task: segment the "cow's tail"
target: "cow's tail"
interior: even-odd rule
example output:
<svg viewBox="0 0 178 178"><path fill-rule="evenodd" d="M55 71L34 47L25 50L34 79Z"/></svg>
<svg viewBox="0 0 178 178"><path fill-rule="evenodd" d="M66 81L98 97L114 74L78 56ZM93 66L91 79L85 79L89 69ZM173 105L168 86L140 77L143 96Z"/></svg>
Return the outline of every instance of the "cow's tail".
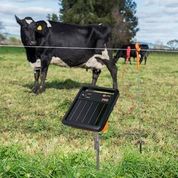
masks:
<svg viewBox="0 0 178 178"><path fill-rule="evenodd" d="M113 36L112 33L112 29L109 25L107 29L108 37L108 47L112 49L114 47L113 38L112 40ZM112 50L112 55L110 57L112 60L114 64L115 62L115 65L118 61L120 57L120 51L118 51L115 53L116 52Z"/></svg>
<svg viewBox="0 0 178 178"><path fill-rule="evenodd" d="M112 51L113 46L112 35L112 31L111 27L108 26L107 31L108 36L107 40L106 44L107 42L107 48L110 48L109 52L109 56L112 61L114 64L117 63L118 59L118 53L115 54L113 50Z"/></svg>

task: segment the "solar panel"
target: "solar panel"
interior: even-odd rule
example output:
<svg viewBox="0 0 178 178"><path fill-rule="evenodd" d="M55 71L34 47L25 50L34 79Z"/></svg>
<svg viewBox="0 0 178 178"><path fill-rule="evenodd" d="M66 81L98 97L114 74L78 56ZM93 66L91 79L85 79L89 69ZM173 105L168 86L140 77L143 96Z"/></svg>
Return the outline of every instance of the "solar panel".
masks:
<svg viewBox="0 0 178 178"><path fill-rule="evenodd" d="M92 86L83 86L78 93L70 107L68 111L65 115L63 119L63 124L77 128L94 131L98 132L102 130L103 129L114 106L116 102L119 95L119 93L117 89L112 89L100 87Z"/></svg>

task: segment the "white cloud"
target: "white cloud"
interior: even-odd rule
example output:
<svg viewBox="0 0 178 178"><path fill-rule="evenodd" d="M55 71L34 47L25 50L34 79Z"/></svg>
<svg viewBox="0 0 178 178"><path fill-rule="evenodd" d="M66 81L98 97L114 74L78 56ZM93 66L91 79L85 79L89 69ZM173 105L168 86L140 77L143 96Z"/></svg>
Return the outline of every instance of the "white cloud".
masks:
<svg viewBox="0 0 178 178"><path fill-rule="evenodd" d="M145 6L152 6L157 3L158 3L158 0L144 0L143 2Z"/></svg>
<svg viewBox="0 0 178 178"><path fill-rule="evenodd" d="M0 21L2 21L5 27L5 30L10 33L15 34L19 34L19 26L16 22L14 16L15 14L21 18L23 18L27 16L31 16L34 20L40 20L45 19L46 21L46 17L48 13L58 13L59 8L58 1L59 0L29 0L0 0L1 4L0 11Z"/></svg>
<svg viewBox="0 0 178 178"><path fill-rule="evenodd" d="M165 14L170 15L172 16L173 15L175 19L176 15L178 18L178 5L177 3L177 7L169 8L165 8L163 11L163 13L167 13Z"/></svg>
<svg viewBox="0 0 178 178"><path fill-rule="evenodd" d="M45 14L54 12L54 10L50 8L40 7L33 7L23 8L15 6L15 8L13 5L9 4L2 4L0 9L0 13L10 15L10 14L14 14L14 13L22 15L29 14L37 15L41 14Z"/></svg>
<svg viewBox="0 0 178 178"><path fill-rule="evenodd" d="M136 38L140 41L146 41L151 42L159 40L164 42L165 43L170 40L175 38L178 39L178 35L177 31L178 27L178 0L154 0L156 1L150 0L136 0L138 7L137 11L137 15L139 19L139 26L140 30L137 34Z"/></svg>
<svg viewBox="0 0 178 178"><path fill-rule="evenodd" d="M168 4L177 3L177 0L159 0L159 2L158 0L159 4L166 4L167 5Z"/></svg>

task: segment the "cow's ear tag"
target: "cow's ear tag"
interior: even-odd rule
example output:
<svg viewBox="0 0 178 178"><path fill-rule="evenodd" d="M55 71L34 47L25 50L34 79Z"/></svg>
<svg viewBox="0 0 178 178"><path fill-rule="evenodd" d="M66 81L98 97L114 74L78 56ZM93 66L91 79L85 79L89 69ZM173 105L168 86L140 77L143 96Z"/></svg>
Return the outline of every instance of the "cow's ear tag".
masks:
<svg viewBox="0 0 178 178"><path fill-rule="evenodd" d="M38 31L41 31L42 30L42 26L40 24L37 28Z"/></svg>

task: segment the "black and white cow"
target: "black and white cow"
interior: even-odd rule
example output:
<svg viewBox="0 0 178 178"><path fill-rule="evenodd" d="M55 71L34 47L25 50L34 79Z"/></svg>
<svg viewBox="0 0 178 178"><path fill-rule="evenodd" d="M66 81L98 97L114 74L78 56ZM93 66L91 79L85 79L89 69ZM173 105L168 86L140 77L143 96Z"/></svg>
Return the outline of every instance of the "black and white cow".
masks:
<svg viewBox="0 0 178 178"><path fill-rule="evenodd" d="M126 55L127 51L126 53L127 50L127 47L130 46L131 50L130 54L130 58L128 59L131 65L131 57L135 59L137 56L135 46L135 44L133 43L125 45L124 44L121 48L121 49L118 50L114 58L115 58L116 62L119 58L124 58L126 63L127 53ZM138 45L140 46L140 65L144 59L144 64L146 65L147 60L149 53L149 46L146 44L142 44Z"/></svg>
<svg viewBox="0 0 178 178"><path fill-rule="evenodd" d="M93 25L83 26L67 24L58 22L46 21L39 21L35 22L31 17L27 17L23 19L19 19L16 15L15 17L17 22L21 27L21 40L24 46L25 46L27 58L28 60L34 68L34 75L35 81L33 91L35 93L37 93L45 91L45 80L47 75L48 67L50 63L55 64L60 66L71 67L79 67L89 69L91 69L93 73L92 81L92 85L95 85L96 83L102 68L106 65L112 77L113 81L113 88L117 88L117 68L111 52L106 49L110 47L111 27L104 25ZM38 48L35 46L41 46L44 48Z"/></svg>
<svg viewBox="0 0 178 178"><path fill-rule="evenodd" d="M141 63L144 59L144 63L146 66L147 60L147 59L150 53L149 50L149 46L146 44L140 44L141 52L140 50L141 59Z"/></svg>

